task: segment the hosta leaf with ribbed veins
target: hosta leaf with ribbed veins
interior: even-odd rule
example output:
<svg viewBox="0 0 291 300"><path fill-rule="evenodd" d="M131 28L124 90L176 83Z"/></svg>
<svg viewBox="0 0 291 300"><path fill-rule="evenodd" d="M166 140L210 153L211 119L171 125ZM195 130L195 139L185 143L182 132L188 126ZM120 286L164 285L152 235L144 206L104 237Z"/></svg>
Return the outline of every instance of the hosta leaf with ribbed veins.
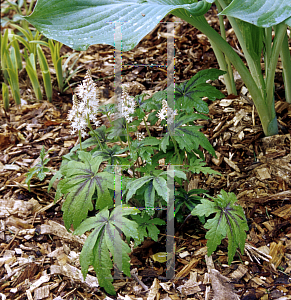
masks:
<svg viewBox="0 0 291 300"><path fill-rule="evenodd" d="M244 21L255 25L261 27L271 27L280 23L283 22L290 26L291 24L291 4L290 0L258 0L254 1L246 0L233 0L231 4L222 11L221 14L237 18Z"/></svg>
<svg viewBox="0 0 291 300"><path fill-rule="evenodd" d="M25 18L47 37L61 42L76 50L86 50L90 45L97 44L104 44L115 45L114 36L118 39L122 39L122 46L124 51L128 51L135 47L138 43L146 34L150 33L161 20L164 17L173 10L183 8L187 10L193 15L204 15L209 9L211 4L203 0L196 3L188 0L144 0L140 1L132 0L73 0L38 0L32 14ZM121 26L122 37L116 36L115 31L116 22L120 22Z"/></svg>

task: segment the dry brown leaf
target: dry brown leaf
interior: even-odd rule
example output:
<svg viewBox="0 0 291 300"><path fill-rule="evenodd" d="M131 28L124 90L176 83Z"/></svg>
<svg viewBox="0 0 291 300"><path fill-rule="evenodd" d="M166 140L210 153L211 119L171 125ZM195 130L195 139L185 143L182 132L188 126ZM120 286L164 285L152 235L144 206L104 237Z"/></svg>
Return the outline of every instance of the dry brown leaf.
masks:
<svg viewBox="0 0 291 300"><path fill-rule="evenodd" d="M232 286L229 279L221 274L217 270L213 269L211 269L210 274L212 288L214 292L214 295L213 300L226 300L224 299L231 300L239 300L239 296L238 295L234 293Z"/></svg>
<svg viewBox="0 0 291 300"><path fill-rule="evenodd" d="M147 300L155 300L156 297L158 293L160 287L159 282L157 278L155 278L153 283L151 287L150 288L149 294L148 295Z"/></svg>

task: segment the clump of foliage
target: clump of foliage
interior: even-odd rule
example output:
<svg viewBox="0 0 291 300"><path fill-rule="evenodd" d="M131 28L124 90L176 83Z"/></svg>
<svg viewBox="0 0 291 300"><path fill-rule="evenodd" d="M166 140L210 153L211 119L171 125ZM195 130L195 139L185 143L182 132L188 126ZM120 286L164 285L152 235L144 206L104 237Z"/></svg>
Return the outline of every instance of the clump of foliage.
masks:
<svg viewBox="0 0 291 300"><path fill-rule="evenodd" d="M219 173L205 166L203 150L215 155L215 151L208 140L200 130L202 126L197 126L194 121L209 118L204 114L208 112L207 104L201 98L205 96L212 100L225 96L206 81L215 79L225 72L214 69L199 72L188 81L184 82L177 87L176 106L171 108L164 97L167 91L158 92L149 99L145 99L146 94L131 97L123 87L121 102L115 107L111 105L99 106L99 92L88 71L82 84L77 89L77 94L73 96L73 106L67 117L72 123L72 133L79 133L80 144L64 155L61 166L50 182L49 190L55 180L59 180L54 200L64 197L62 209L65 226L68 230L73 226L74 234L82 234L89 231L91 232L84 245L80 257L83 275L87 275L89 264L94 267L100 285L109 293L114 294L111 271L114 262L115 269L130 277L129 251L129 241L137 247L147 236L157 241L160 229L165 223L158 211L167 209L168 215L171 191L176 198L175 203L177 210L176 218L180 222L191 212L199 216L201 221L212 213L216 213L216 217L207 221L204 228L211 230L207 233L209 252L209 256L227 234L229 241L229 263L233 258L234 252L238 246L243 252L247 226L242 208L234 204L236 199L234 194L226 194L223 190L218 198L212 198L214 203L196 194L205 195L206 190L197 190L187 191L187 181L192 174L199 173L219 175ZM109 128L101 126L97 116L99 112L106 114L111 125ZM155 125L163 126L163 136L154 136L151 128ZM175 165L173 173L165 168L167 164ZM141 126L146 127L146 132L137 131ZM213 241L213 234L217 235ZM34 174L36 169L29 173ZM89 133L89 138L84 139Z"/></svg>

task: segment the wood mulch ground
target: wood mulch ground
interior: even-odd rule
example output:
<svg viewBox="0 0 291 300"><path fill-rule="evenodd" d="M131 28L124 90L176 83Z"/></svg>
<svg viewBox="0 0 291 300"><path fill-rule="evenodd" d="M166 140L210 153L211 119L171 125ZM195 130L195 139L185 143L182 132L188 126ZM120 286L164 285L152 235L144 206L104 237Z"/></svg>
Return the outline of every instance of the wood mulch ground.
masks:
<svg viewBox="0 0 291 300"><path fill-rule="evenodd" d="M235 193L246 214L249 228L244 255L237 254L232 265L227 266L227 241L223 243L209 259L206 255L205 231L197 218L192 217L175 233L176 253L175 279L169 282L165 280L166 264L153 261L152 255L165 249L166 236L161 234L158 243L147 240L131 254L132 270L136 269L132 277L113 281L118 297L107 296L99 287L92 268L85 282L82 278L78 258L85 238L74 236L64 229L60 202L53 204L54 192L46 193L50 175L43 181L32 180L30 193L25 182L25 173L36 164L42 147L49 151L49 169L58 170L62 157L77 143L77 136L70 135L70 124L66 119L68 111L72 106L70 89L64 94L54 93L53 103L35 101L31 85L24 70L20 75L21 96L24 104L18 109L14 104L6 114L1 107L0 118L0 294L3 299L19 300L30 299L158 299L291 299L291 133L291 105L284 101L282 69L279 63L277 68L275 90L277 115L281 134L271 137L264 137L258 115L243 83L238 76L236 82L239 96L231 96L210 103L210 120L199 122L216 151L217 159L206 153L206 163L212 168L220 172L222 176L198 174L192 177L188 189L201 188L208 190L210 195L216 195L221 189ZM218 67L212 50L205 36L184 22L177 23L175 32L176 52L175 75L178 83L188 79L201 69ZM78 63L80 71L71 82L72 86L84 78L85 70L90 68L102 92L104 102L113 97L114 65L114 49L110 46L96 45L81 53ZM166 24L160 24L152 33L145 37L135 49L123 54L123 64L166 64ZM128 82L134 95L143 91L153 92L166 87L166 69L162 67L128 66L123 68L123 82ZM239 51L239 46L230 29L226 34L231 45ZM207 17L217 31L219 27L214 10ZM223 83L218 79L213 84L225 92ZM63 46L63 54L73 52L70 48ZM168 16L167 21L178 20L172 16Z"/></svg>

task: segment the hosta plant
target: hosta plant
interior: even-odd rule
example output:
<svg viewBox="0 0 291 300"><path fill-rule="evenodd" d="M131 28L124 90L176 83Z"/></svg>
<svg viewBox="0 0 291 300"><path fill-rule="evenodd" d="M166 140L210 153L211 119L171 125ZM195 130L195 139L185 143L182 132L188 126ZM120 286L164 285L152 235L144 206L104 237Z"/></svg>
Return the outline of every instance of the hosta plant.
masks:
<svg viewBox="0 0 291 300"><path fill-rule="evenodd" d="M163 17L170 13L186 21L198 29L208 37L212 45L221 69L227 72L224 77L229 93L236 93L232 75L232 65L239 72L251 95L259 115L265 135L273 135L278 133L278 129L274 101L274 78L279 55L282 61L285 92L287 101L291 103L291 63L288 43L287 26L291 26L291 6L290 0L215 0L171 0L111 1L75 0L73 6L71 0L38 0L32 15L25 18L30 22L46 36L61 42L77 50L86 50L89 45L104 43L114 46L115 26L117 21L122 27L122 46L124 51L134 48L143 37L150 32ZM247 62L248 68L230 45L226 42L222 16L227 16L240 44ZM220 12L221 36L209 25L204 16L214 2ZM262 52L265 66L265 73L261 69Z"/></svg>

